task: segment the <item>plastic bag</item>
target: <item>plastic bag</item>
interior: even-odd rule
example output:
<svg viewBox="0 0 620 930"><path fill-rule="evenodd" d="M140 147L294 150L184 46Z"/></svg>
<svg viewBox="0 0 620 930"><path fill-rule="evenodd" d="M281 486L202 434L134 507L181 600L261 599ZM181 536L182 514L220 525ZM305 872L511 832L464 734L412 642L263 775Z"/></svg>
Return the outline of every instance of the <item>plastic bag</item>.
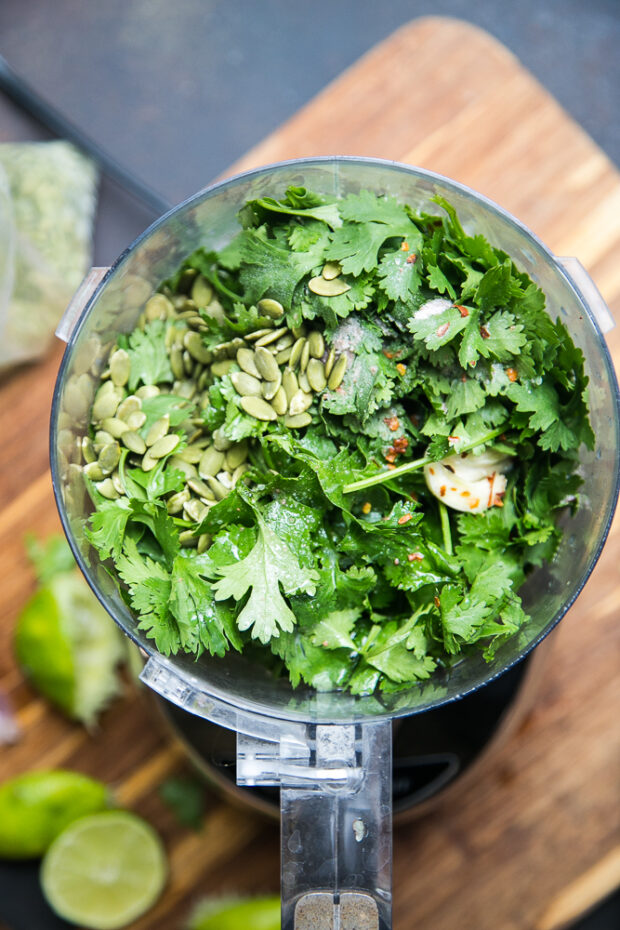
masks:
<svg viewBox="0 0 620 930"><path fill-rule="evenodd" d="M38 358L46 351L59 319L90 264L92 229L96 204L97 170L94 164L69 143L55 142L0 144L0 372L12 364Z"/></svg>

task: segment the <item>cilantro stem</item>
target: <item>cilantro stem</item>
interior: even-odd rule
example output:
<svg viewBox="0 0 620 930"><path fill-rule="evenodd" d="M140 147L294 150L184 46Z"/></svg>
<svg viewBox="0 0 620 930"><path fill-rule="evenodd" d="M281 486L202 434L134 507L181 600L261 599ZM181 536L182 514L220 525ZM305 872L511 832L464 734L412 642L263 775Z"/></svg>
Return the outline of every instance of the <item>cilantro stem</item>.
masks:
<svg viewBox="0 0 620 930"><path fill-rule="evenodd" d="M438 501L444 548L448 557L453 554L450 520L448 509L442 501Z"/></svg>
<svg viewBox="0 0 620 930"><path fill-rule="evenodd" d="M393 479L416 471L433 461L430 457L426 456L396 467L346 485L342 489L345 494L351 493L393 480ZM459 449L460 455L488 442L504 433L507 428L507 423L501 426Z"/></svg>
<svg viewBox="0 0 620 930"><path fill-rule="evenodd" d="M244 302L243 297L227 288L220 279L216 271L214 269L206 276L208 279L219 292L237 302Z"/></svg>

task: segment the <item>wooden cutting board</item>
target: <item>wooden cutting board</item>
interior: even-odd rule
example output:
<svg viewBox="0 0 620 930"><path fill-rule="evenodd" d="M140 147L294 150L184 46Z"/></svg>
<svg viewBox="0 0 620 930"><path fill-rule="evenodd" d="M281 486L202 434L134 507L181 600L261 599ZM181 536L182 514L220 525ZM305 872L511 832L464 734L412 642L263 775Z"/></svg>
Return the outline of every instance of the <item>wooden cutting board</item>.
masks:
<svg viewBox="0 0 620 930"><path fill-rule="evenodd" d="M617 869L613 853L618 837L619 684L620 531L616 520L601 560L584 592L554 637L535 709L485 765L435 810L396 833L394 857L394 928L424 930L551 930L565 906L577 913L611 887ZM233 166L232 171L295 156L336 153L380 156L430 168L467 184L502 204L532 228L559 255L578 255L613 310L620 310L620 177L607 158L507 50L482 31L457 20L432 18L413 21L366 55L295 116ZM181 926L192 901L207 893L278 890L278 839L276 828L211 796L202 832L180 828L158 798L157 785L185 765L179 748L169 741L145 698L132 689L104 715L100 731L90 734L62 719L27 687L11 655L11 630L18 611L35 586L21 543L25 530L43 536L59 529L47 465L47 433L50 401L61 350L57 347L43 363L14 372L0 383L0 553L0 693L10 695L23 733L19 743L0 749L0 780L33 767L66 766L102 777L116 787L120 801L152 820L166 841L172 870L169 885L157 907L131 930L171 930ZM608 339L617 363L620 358L620 340L617 330Z"/></svg>

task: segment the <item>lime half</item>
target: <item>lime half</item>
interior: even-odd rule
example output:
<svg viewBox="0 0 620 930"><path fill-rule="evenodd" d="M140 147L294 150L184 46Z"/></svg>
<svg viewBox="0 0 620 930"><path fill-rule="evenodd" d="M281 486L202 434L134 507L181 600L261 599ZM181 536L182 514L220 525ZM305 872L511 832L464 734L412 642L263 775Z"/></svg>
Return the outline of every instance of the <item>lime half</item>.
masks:
<svg viewBox="0 0 620 930"><path fill-rule="evenodd" d="M44 895L52 908L59 916L88 930L112 930L126 926L150 908L158 898L165 884L167 872L165 854L159 837L149 825L137 816L123 811L111 811L85 817L73 823L55 840L43 860L41 878Z"/></svg>

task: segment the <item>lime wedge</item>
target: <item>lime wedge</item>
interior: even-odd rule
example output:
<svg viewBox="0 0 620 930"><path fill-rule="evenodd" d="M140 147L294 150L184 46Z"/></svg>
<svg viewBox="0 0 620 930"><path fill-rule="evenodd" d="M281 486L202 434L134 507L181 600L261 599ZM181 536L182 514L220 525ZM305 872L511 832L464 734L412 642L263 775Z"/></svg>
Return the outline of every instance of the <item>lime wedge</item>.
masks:
<svg viewBox="0 0 620 930"><path fill-rule="evenodd" d="M0 858L21 859L41 856L53 841L70 823L83 816L101 811L108 805L109 795L106 786L100 782L78 773L62 770L50 770L23 774L0 784Z"/></svg>
<svg viewBox="0 0 620 930"><path fill-rule="evenodd" d="M22 611L15 629L15 650L18 661L26 675L41 692L70 716L89 725L94 723L98 713L120 689L116 667L124 656L122 636L110 617L99 603L78 571L56 573L48 583L38 589Z"/></svg>
<svg viewBox="0 0 620 930"><path fill-rule="evenodd" d="M116 930L135 920L155 903L165 884L167 872L165 854L159 837L149 825L135 815L122 811L111 811L85 817L73 823L55 840L43 860L41 878L44 895L52 908L59 916L88 930Z"/></svg>
<svg viewBox="0 0 620 930"><path fill-rule="evenodd" d="M199 904L191 918L188 930L250 930L281 930L280 898L276 896L268 896L246 899L213 899L204 901Z"/></svg>

